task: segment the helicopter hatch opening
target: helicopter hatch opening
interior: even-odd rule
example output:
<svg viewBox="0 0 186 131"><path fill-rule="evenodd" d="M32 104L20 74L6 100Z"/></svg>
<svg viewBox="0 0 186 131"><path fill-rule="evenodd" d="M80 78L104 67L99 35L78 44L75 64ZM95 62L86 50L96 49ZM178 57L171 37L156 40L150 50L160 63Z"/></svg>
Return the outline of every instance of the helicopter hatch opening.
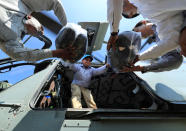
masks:
<svg viewBox="0 0 186 131"><path fill-rule="evenodd" d="M97 105L98 109L132 109L157 110L162 108L163 107L161 102L158 103L158 101L152 97L152 94L150 94L144 89L143 85L140 84L136 78L135 79L134 73L125 73L115 74L112 72L105 72L107 73L92 78L89 88L92 92L92 94ZM34 108L37 109L51 109L49 110L57 109L61 109L72 108L71 103L71 83L73 79L73 74L74 74L69 68L65 67L60 63L56 68L56 69L55 73L51 76L47 83L41 90L38 96L37 97ZM82 96L82 104L83 108L87 108L86 104ZM79 109L73 109L73 111L79 111ZM101 66L102 65L98 65L94 68Z"/></svg>
<svg viewBox="0 0 186 131"><path fill-rule="evenodd" d="M89 88L91 91L95 102L96 102L98 109L110 110L117 109L128 109L149 110L155 110L168 109L167 102L157 96L146 83L135 74L133 72L129 73L122 73L116 74L109 70L107 72L101 75L92 78ZM46 60L36 63L27 63L13 62L16 64L2 66L0 71L4 71L4 69L11 68L28 65L32 65L32 69L34 66L33 74L27 78L24 78L19 84L19 82L12 85L10 88L12 88L15 86L20 87L19 85L22 83L20 90L22 90L22 88L26 88L26 84L33 81L30 79L37 79L34 81L35 85L30 85L30 90L37 90L33 95L32 99L30 100L29 104L32 109L46 110L67 109L72 109L71 102L71 83L73 79L74 72L67 67L63 67L61 60L54 60L50 59ZM81 104L82 102L83 110L87 108L86 104L82 96ZM103 64L95 64L91 65L96 68L102 66ZM74 109L71 111L78 111L78 109ZM7 62L12 63L12 60ZM171 107L178 107L177 105Z"/></svg>

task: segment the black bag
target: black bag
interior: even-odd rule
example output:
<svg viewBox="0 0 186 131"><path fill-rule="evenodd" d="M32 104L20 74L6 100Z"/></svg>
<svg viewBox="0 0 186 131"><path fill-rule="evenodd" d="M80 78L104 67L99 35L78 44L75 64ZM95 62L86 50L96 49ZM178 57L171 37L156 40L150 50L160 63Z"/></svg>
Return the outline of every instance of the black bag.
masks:
<svg viewBox="0 0 186 131"><path fill-rule="evenodd" d="M55 41L56 45L56 49L63 49L67 48L71 43L73 48L74 46L75 50L74 54L75 54L72 59L74 63L78 61L85 53L87 49L88 43L87 35L87 31L82 28L81 27L81 26L74 24L70 23L72 24L68 24L62 28L58 34L58 35ZM63 59L64 61L68 61L69 60Z"/></svg>
<svg viewBox="0 0 186 131"><path fill-rule="evenodd" d="M121 33L120 33L116 42L116 49L114 50L111 48L108 52L108 62L111 66L114 71L117 72L123 68L123 66L129 66L129 63L133 62L133 61L138 53L139 50L141 45L141 38L140 34L137 33L132 31L125 31Z"/></svg>

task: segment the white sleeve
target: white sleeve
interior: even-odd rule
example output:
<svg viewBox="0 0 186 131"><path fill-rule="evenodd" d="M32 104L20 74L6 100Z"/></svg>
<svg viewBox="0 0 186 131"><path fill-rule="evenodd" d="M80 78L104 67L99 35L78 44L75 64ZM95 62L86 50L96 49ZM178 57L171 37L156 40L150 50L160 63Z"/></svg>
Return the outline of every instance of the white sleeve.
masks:
<svg viewBox="0 0 186 131"><path fill-rule="evenodd" d="M168 52L177 48L179 45L178 43L180 34L181 26L183 22L183 17L181 13L178 14L173 16L162 21L157 24L157 28L158 36L160 37L160 41L157 42L157 44L150 48L138 55L140 60L153 59L163 55Z"/></svg>
<svg viewBox="0 0 186 131"><path fill-rule="evenodd" d="M118 32L119 26L120 21L122 17L123 4L123 0L107 0L107 19L110 25L110 32Z"/></svg>
<svg viewBox="0 0 186 131"><path fill-rule="evenodd" d="M67 20L65 11L62 4L61 0L22 0L26 6L27 5L30 9L32 11L39 12L45 10L53 10L55 14L58 18L60 22L63 25L61 26L65 26L67 24Z"/></svg>
<svg viewBox="0 0 186 131"><path fill-rule="evenodd" d="M31 61L35 61L47 58L51 58L52 56L52 51L49 49L45 49L41 50L37 49L31 49L23 47L20 42L13 40L9 40L11 41L6 42L3 44L1 44L1 49L8 55L12 58L18 60Z"/></svg>
<svg viewBox="0 0 186 131"><path fill-rule="evenodd" d="M67 20L65 11L62 4L60 0L55 0L57 1L52 1L53 3L53 7L52 8L55 14L58 18L62 25L63 26L65 26L67 24Z"/></svg>
<svg viewBox="0 0 186 131"><path fill-rule="evenodd" d="M159 43L151 47L145 51L139 54L139 60L144 60L158 58L158 57L163 55L172 50L176 49L178 46L178 41L176 40L168 39L168 38L164 40L161 40L158 42Z"/></svg>

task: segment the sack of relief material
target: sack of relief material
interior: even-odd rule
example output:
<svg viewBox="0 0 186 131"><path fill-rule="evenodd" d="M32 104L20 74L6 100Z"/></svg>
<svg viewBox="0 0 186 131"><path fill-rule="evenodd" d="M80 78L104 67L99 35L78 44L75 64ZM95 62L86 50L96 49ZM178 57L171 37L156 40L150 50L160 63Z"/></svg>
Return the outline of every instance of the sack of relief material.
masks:
<svg viewBox="0 0 186 131"><path fill-rule="evenodd" d="M70 62L73 63L74 63L81 59L81 58L85 53L87 49L88 46L87 31L80 26L76 24L70 23L69 23L61 29L57 36L56 41L55 39L56 49L65 49L70 46L73 48L75 48L74 51L74 55ZM67 61L69 61L70 60L64 59L62 60Z"/></svg>
<svg viewBox="0 0 186 131"><path fill-rule="evenodd" d="M133 62L136 56L137 55L141 45L141 35L138 33L131 31L124 31L118 35L118 41L117 39L116 44L115 46L116 48L115 51L112 47L108 52L108 58L107 60L108 62L111 66L113 70L117 73L122 69L123 69L123 66L129 66L130 63Z"/></svg>

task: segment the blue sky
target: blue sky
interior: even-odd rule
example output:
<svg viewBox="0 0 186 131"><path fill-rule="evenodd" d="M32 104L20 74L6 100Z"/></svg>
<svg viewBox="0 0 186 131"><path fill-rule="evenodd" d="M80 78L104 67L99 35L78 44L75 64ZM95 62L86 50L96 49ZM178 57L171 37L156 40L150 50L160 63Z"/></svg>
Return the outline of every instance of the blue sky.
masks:
<svg viewBox="0 0 186 131"><path fill-rule="evenodd" d="M68 22L72 23L85 22L99 22L99 21L103 22L107 21L106 12L107 14L107 4L106 6L107 1L105 0L62 0L63 5L65 9L68 21ZM9 83L15 83L19 81L27 76L32 75L33 71L33 67L28 66L22 67L21 67L13 69L16 71L14 73L2 74L1 72L0 77L0 81L5 80L11 78L9 81L11 82ZM142 16L138 16L137 18L131 19L125 19L123 18L120 23L120 32L123 31L131 30L137 22L144 18L140 17ZM29 48L41 48L43 44L43 43L38 40L35 38L31 38L25 46ZM103 44L102 49L99 51L94 52L95 55L100 58L104 59L106 52L106 44ZM51 49L55 49L55 45L54 42L56 37L57 36L49 31L50 30L45 29L45 35L49 37L53 42ZM1 51L0 52L0 59L8 57L6 54ZM44 12L46 13L53 18L57 20L57 17L54 16L53 12ZM106 35L104 39L106 41L108 40L110 32L109 27L106 34Z"/></svg>

